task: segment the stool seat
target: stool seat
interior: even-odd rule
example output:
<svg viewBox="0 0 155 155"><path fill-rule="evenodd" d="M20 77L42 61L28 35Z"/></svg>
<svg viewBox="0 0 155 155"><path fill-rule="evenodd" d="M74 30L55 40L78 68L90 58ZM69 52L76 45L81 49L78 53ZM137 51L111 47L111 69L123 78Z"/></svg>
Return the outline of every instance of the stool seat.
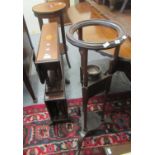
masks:
<svg viewBox="0 0 155 155"><path fill-rule="evenodd" d="M62 2L49 2L45 3L42 3L34 6L32 9L34 13L45 14L49 14L58 12L64 10L66 8L66 4Z"/></svg>

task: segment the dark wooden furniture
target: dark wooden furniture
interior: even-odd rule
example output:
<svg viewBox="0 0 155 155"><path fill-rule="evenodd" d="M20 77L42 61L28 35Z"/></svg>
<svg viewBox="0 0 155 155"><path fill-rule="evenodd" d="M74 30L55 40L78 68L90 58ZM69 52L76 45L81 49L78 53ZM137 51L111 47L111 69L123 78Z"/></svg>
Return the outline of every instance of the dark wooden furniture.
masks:
<svg viewBox="0 0 155 155"><path fill-rule="evenodd" d="M58 23L53 22L53 23L44 24L42 28L42 30L40 40L39 48L36 60L35 62L40 79L41 83L46 83L45 90L45 103L47 107L52 123L53 124L54 123L63 122L68 120L67 106L65 92L65 87L64 76L62 56L61 56L59 39L58 30Z"/></svg>
<svg viewBox="0 0 155 155"><path fill-rule="evenodd" d="M89 26L82 28L82 32L79 28L79 39L84 41L85 42L101 43L106 41L107 40L111 40L117 37L117 32L114 30L110 28L106 27L102 27L98 25L96 26ZM130 37L128 37L122 44L119 50L117 60L113 61L110 62L110 66L108 71L106 72L112 74L117 71L123 71L127 75L130 80L131 78L131 66L130 62L131 54L131 46ZM77 22L93 19L106 19L108 18L102 15L93 7L88 3L87 2L83 2L69 8L68 10L68 14L71 21L74 24L79 23ZM105 55L114 58L115 56L116 50L111 48L110 48L107 50L98 49L97 51L102 55ZM87 55L88 53L86 49L84 53L85 53L83 57L81 53L81 63L85 61L86 62L80 65L83 66L87 64ZM92 87L92 91L100 91L100 89L98 88L94 89L94 87ZM81 81L83 81L84 80L83 76L81 76ZM85 78L86 82L88 78L86 74L86 80ZM82 75L82 67L80 70ZM108 92L108 87L107 90ZM90 93L91 95L91 90ZM81 52L81 48L80 51Z"/></svg>
<svg viewBox="0 0 155 155"><path fill-rule="evenodd" d="M72 23L74 24L81 21L93 19L103 19L112 20L103 15L98 11L91 5L87 2L83 2L82 0L82 2L74 6L71 6L68 10L68 15ZM114 68L113 66L113 73L117 71L121 71L125 72L130 81L131 79L131 62L130 64L131 58L131 41L130 32L128 32L128 29L125 29L125 30L127 34L127 38L123 43L120 48L119 52L119 56L117 60L117 65L116 63ZM116 37L117 35L116 31L113 30L106 27L94 26L89 26L91 27L87 27L83 28L82 37L84 41L89 42L97 42L95 43L103 42L107 40L111 40L111 39ZM110 49L106 50L99 50L100 54L103 55L111 57L113 57L115 50L113 49ZM110 64L112 65L112 61ZM106 31L106 36L105 34Z"/></svg>
<svg viewBox="0 0 155 155"><path fill-rule="evenodd" d="M99 19L101 20L88 20L79 22L71 26L68 33L67 34L67 38L70 43L75 46L79 48L79 50L81 57L81 66L80 70L82 89L83 102L84 122L84 129L86 132L87 128L87 107L88 99L93 96L103 91L107 94L110 88L110 84L113 72L114 72L114 68L117 63L120 47L120 46L125 40L127 38L122 28L118 25L117 24L107 20L103 20ZM88 49L95 50L97 51L102 49L103 50L111 49L112 48L116 49L115 50L113 57L115 58L111 61L111 63L110 67L106 74L105 73L101 74L100 78L94 81L89 82L88 77L88 70L87 72L88 66L88 53L89 55ZM83 41L82 35L83 31L83 28L88 26L92 26L94 25L98 25L108 27L114 30L118 33L117 37L113 38L113 40L109 40L102 42L98 43L90 42ZM78 40L74 38L74 33L77 32L78 30L79 36L78 34L79 38Z"/></svg>
<svg viewBox="0 0 155 155"><path fill-rule="evenodd" d="M130 62L131 56L131 43L130 36L128 36L126 40L119 46L113 49L103 50L100 49L95 51L100 53L101 55L105 55L110 57L113 59L110 62L109 70L106 72L109 74L102 75L101 78L103 80L98 80L98 81L91 85L91 84L88 80L87 69L86 65L87 67L88 50L80 47L79 49L81 56L81 69L80 67L82 86L83 86L82 90L83 96L83 103L87 103L89 97L90 97L96 93L98 93L105 90L105 94L107 94L110 88L111 80L113 73L114 73L119 70L125 72L129 79L131 79L131 66ZM78 32L79 40L81 40L85 42L91 42L96 43L95 44L104 42L107 40L111 40L117 37L117 32L113 30L106 27L94 26L87 26L89 27L84 27L81 29L79 28ZM81 21L83 21L93 19L107 19L109 20L106 16L102 15L92 6L88 3L87 2L83 2L69 8L68 11L68 15L72 23L75 24ZM85 131L87 128L86 124L87 120L86 113L87 113L86 108L86 104L83 104L84 118L84 127ZM81 148L82 142L84 137L87 136L87 131L85 134L85 132L81 135L82 139L79 142L79 154ZM76 46L78 47L77 43Z"/></svg>
<svg viewBox="0 0 155 155"><path fill-rule="evenodd" d="M31 69L31 66L34 59L35 59L33 47L31 41L27 27L24 17L23 18L23 80L25 85L33 100L33 102L37 102L37 99L35 95L32 87L31 84L29 77Z"/></svg>
<svg viewBox="0 0 155 155"><path fill-rule="evenodd" d="M87 116L86 118L87 113L86 109L88 100L89 98L90 97L102 91L106 91L105 92L106 97L109 91L112 77L113 73L114 73L119 70L125 72L129 79L131 79L131 66L130 62L131 56L131 43L130 36L127 36L126 40L119 45L115 48L110 48L106 50L98 49L93 48L93 45L89 47L89 44L87 44L87 49L83 46L79 48L79 51L81 55L81 68L80 68L82 88L83 98L83 102L84 122L84 130L88 129L87 128ZM104 74L102 74L100 80L99 80L92 82L88 81L87 68L87 63L88 53L89 55L88 49L92 49L91 48L95 50L101 54L112 58L112 60L110 60L109 70ZM109 27L94 26L90 25L92 26L82 27L84 28L79 28L78 32L79 40L83 41L85 43L93 43L95 45L99 43L103 43L108 40L109 41L110 41L117 38L118 36L117 31L107 28ZM110 20L106 16L102 15L92 6L88 3L87 2L83 2L69 8L68 11L68 15L72 23L75 24L82 21L94 19L105 19ZM79 142L79 152L78 152L80 155L80 151L83 139L87 134L89 132L85 132L81 134L82 139ZM79 47L79 44L74 45ZM75 44L71 41L73 45ZM104 106L103 109L104 111Z"/></svg>
<svg viewBox="0 0 155 155"><path fill-rule="evenodd" d="M33 6L33 8L32 9L35 15L38 19L40 28L40 30L42 29L43 21L44 18L48 19L52 20L51 19L56 17L59 18L60 21L61 31L62 38L63 44L61 44L61 50L62 54L65 54L66 58L69 68L71 67L69 60L67 49L65 34L64 25L64 21L63 17L64 11L66 7L66 4L62 2L58 2L54 1L53 2L49 2L43 3Z"/></svg>

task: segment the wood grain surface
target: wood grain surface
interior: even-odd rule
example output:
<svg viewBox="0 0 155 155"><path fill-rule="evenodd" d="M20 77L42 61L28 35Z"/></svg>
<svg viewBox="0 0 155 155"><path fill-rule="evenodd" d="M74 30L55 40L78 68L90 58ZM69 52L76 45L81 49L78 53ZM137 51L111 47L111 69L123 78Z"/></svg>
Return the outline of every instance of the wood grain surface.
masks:
<svg viewBox="0 0 155 155"><path fill-rule="evenodd" d="M58 29L58 24L56 22L52 23L44 24L43 26L41 35L40 40L39 48L37 57L36 61L38 61L38 62L46 60L46 58L49 60L57 60L59 57L59 46ZM48 59L48 54L51 58ZM47 57L45 56L46 54L47 56Z"/></svg>

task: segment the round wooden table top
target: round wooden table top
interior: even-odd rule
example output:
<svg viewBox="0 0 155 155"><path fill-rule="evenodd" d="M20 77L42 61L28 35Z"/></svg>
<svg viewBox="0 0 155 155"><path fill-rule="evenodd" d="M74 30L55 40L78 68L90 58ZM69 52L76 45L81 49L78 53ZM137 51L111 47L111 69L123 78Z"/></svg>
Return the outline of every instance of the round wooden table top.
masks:
<svg viewBox="0 0 155 155"><path fill-rule="evenodd" d="M33 6L32 10L36 13L43 14L48 14L60 11L64 9L65 9L66 5L66 4L62 2L58 2L52 1L54 2L49 2L43 3Z"/></svg>

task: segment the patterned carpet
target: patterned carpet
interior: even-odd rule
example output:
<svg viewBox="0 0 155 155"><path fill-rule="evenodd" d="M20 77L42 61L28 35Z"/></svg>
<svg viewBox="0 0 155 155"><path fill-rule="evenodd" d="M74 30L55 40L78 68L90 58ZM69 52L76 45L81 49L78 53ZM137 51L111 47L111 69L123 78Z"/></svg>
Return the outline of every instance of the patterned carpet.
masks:
<svg viewBox="0 0 155 155"><path fill-rule="evenodd" d="M24 125L23 130L23 155L55 155L53 154L61 155L74 155L77 149L78 140L80 136L81 124L79 120L80 116L80 108L82 104L82 99L71 99L66 102L68 102L68 111L69 115L74 121L71 123L58 124L53 127L49 126L50 122L48 113L45 104L40 104L24 107L23 112L24 112L23 117L24 115L23 122ZM130 142L131 136L130 129L131 123L130 116L131 106L130 98L128 95L121 94L117 95L111 95L109 100L106 105L106 119L98 128L98 132L94 132L92 136L86 138L82 144L83 152L81 155L99 154L101 155L102 147L109 145L115 145ZM104 96L97 96L90 99L88 105L88 111L94 111L100 115L102 115L102 107L104 103Z"/></svg>

